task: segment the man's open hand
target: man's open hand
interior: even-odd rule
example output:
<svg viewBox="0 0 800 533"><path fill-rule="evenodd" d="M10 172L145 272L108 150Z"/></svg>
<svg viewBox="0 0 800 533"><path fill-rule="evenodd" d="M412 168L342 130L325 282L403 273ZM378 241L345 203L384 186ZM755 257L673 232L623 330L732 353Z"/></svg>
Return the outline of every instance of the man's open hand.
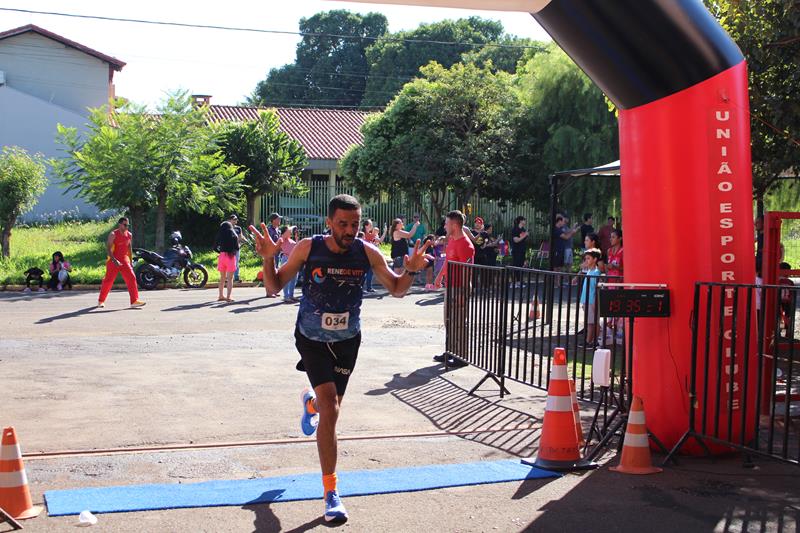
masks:
<svg viewBox="0 0 800 533"><path fill-rule="evenodd" d="M417 240L411 254L404 257L404 264L407 271L414 272L419 272L428 266L428 261L432 261L435 259L430 255L425 253L432 246L432 241L427 241L424 245L420 246L420 240Z"/></svg>
<svg viewBox="0 0 800 533"><path fill-rule="evenodd" d="M255 245L256 251L261 257L265 258L275 257L280 251L282 242L282 238L278 238L277 242L273 241L267 229L266 223L261 222L261 232L253 225L249 225L249 230L253 236Z"/></svg>

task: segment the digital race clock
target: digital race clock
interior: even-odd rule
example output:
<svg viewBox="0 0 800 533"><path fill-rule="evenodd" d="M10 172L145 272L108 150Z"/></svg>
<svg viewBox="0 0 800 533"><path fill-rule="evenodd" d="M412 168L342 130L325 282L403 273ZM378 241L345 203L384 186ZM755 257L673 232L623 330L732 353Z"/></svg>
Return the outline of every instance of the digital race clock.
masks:
<svg viewBox="0 0 800 533"><path fill-rule="evenodd" d="M615 288L599 288L599 315L605 317L670 317L670 299L669 290L665 288L651 289L641 289L631 288L627 289Z"/></svg>

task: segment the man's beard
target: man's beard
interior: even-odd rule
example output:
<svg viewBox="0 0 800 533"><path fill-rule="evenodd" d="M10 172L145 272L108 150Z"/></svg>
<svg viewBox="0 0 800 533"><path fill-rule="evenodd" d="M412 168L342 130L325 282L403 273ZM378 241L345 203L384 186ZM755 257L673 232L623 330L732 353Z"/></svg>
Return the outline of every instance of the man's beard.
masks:
<svg viewBox="0 0 800 533"><path fill-rule="evenodd" d="M341 250L347 250L349 247L349 243L345 242L345 240L344 239L348 236L344 236L340 237L334 234L333 235L334 241ZM351 237L351 241L352 243L352 239Z"/></svg>

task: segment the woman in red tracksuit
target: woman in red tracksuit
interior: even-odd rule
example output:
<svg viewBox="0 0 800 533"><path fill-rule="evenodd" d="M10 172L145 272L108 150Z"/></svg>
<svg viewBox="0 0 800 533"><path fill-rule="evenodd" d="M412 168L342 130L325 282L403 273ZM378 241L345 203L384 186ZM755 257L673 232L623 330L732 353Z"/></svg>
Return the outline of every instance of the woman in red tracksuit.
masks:
<svg viewBox="0 0 800 533"><path fill-rule="evenodd" d="M131 265L132 251L131 244L132 236L128 229L129 223L128 218L123 217L118 220L118 227L110 233L107 242L108 257L106 265L106 273L102 283L97 307L104 308L106 298L118 274L121 273L129 292L131 307L142 307L146 303L139 300L136 279Z"/></svg>

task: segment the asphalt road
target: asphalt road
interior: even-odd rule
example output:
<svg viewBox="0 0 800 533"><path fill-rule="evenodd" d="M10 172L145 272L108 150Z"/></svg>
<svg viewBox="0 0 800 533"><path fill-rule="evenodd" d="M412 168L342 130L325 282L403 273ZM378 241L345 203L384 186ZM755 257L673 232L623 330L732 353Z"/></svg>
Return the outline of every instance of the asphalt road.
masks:
<svg viewBox="0 0 800 533"><path fill-rule="evenodd" d="M0 293L0 425L14 425L25 453L225 442L272 441L258 446L26 460L34 501L41 502L43 492L50 489L153 483L183 483L219 479L242 479L318 471L315 446L299 433L299 395L306 377L293 368L297 360L292 336L296 307L263 297L262 288L235 289L233 304L216 304L214 291L161 291L143 294L149 304L141 310L126 309L127 295L115 290L104 310L93 309L96 293L76 292L36 294ZM800 468L760 460L756 469L743 469L739 458L709 460L689 458L655 476L621 476L606 469L554 479L346 499L351 521L339 528L346 531L795 531L800 520ZM511 394L501 401L495 387L488 383L473 397L466 393L483 375L473 367L446 372L430 358L443 350L442 299L438 294L415 293L401 300L378 295L364 301L362 350L340 417L340 471L534 456L545 398L541 392L511 383ZM95 529L103 531L294 531L323 530L321 501L101 515ZM78 517L51 518L44 514L23 524L29 531L73 531ZM587 403L582 412L587 427L593 411ZM603 460L617 462L612 451ZM0 523L0 533L11 529Z"/></svg>

